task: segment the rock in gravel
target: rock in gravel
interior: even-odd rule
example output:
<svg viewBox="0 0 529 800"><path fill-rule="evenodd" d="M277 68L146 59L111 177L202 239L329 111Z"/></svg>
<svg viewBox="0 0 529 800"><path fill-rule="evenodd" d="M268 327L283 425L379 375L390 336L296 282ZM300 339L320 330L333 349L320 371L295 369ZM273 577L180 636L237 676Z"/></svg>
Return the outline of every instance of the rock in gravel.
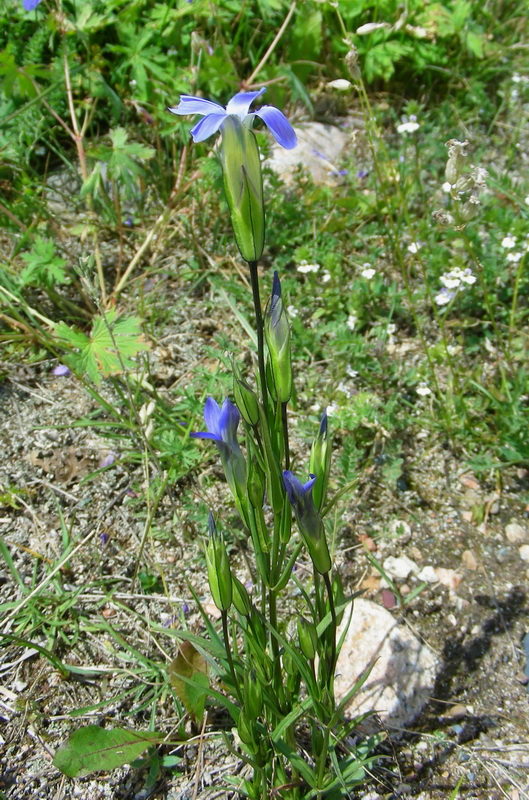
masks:
<svg viewBox="0 0 529 800"><path fill-rule="evenodd" d="M399 557L389 557L384 560L383 565L384 570L388 575L389 577L406 580L411 573L416 574L419 572L419 568L415 561L404 555Z"/></svg>
<svg viewBox="0 0 529 800"><path fill-rule="evenodd" d="M419 572L418 576L419 580L424 582L431 583L438 583L438 577L435 569L432 565L427 565Z"/></svg>
<svg viewBox="0 0 529 800"><path fill-rule="evenodd" d="M475 554L470 550L465 550L462 555L462 562L464 567L469 570L474 571L478 568L478 563Z"/></svg>
<svg viewBox="0 0 529 800"><path fill-rule="evenodd" d="M529 543L529 530L520 525L519 523L512 521L505 527L505 533L506 537L511 544L518 545Z"/></svg>
<svg viewBox="0 0 529 800"><path fill-rule="evenodd" d="M339 699L344 697L365 670L372 664L372 669L360 691L348 704L348 712L352 714L362 714L374 710L386 726L399 728L411 723L418 715L432 693L440 661L432 650L418 639L405 625L399 623L393 615L379 605L364 599L357 599L354 604L352 619L338 661L336 675L336 692ZM345 619L340 628L340 633L344 630L346 623Z"/></svg>
<svg viewBox="0 0 529 800"><path fill-rule="evenodd" d="M525 561L529 561L529 544L525 544L519 547L519 553L521 558Z"/></svg>
<svg viewBox="0 0 529 800"><path fill-rule="evenodd" d="M308 122L295 128L298 138L298 146L290 151L280 147L274 147L267 163L285 182L289 181L299 164L309 172L316 183L324 183L338 177L338 170L336 166L347 145L350 141L350 134L333 125L328 125L317 122Z"/></svg>

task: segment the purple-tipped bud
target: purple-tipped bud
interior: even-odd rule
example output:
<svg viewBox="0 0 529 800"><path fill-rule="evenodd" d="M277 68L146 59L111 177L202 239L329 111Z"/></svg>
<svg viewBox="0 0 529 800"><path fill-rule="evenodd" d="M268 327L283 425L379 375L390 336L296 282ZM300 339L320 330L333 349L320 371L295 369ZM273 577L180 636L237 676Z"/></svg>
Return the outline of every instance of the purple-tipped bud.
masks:
<svg viewBox="0 0 529 800"><path fill-rule="evenodd" d="M227 552L223 536L217 530L213 515L210 511L208 522L209 534L209 539L206 548L206 563L210 588L214 603L220 611L228 611L232 603L232 579Z"/></svg>
<svg viewBox="0 0 529 800"><path fill-rule="evenodd" d="M331 451L330 441L328 439L328 427L327 412L325 410L322 416L318 435L313 441L310 454L309 471L317 477L313 492L313 499L316 507L320 512L325 502L329 479Z"/></svg>
<svg viewBox="0 0 529 800"><path fill-rule="evenodd" d="M292 377L290 335L290 326L286 310L282 298L281 284L276 270L274 274L272 293L267 306L265 321L265 333L269 354L269 363L272 380L271 393L278 401L285 403L289 401L292 391Z"/></svg>

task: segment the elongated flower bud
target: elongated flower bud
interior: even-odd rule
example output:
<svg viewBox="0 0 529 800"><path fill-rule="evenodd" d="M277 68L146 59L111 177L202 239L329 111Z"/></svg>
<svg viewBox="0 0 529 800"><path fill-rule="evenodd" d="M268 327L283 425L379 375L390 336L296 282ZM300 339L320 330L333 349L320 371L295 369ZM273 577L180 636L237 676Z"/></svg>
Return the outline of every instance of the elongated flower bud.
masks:
<svg viewBox="0 0 529 800"><path fill-rule="evenodd" d="M252 605L250 597L246 588L236 576L232 576L232 598L233 604L238 612L243 616L248 616L251 612Z"/></svg>
<svg viewBox="0 0 529 800"><path fill-rule="evenodd" d="M236 405L245 421L253 427L256 426L259 420L259 408L257 396L248 384L242 377L238 365L233 361L233 391Z"/></svg>
<svg viewBox="0 0 529 800"><path fill-rule="evenodd" d="M317 651L318 641L318 637L316 628L314 624L302 616L299 616L297 622L298 638L301 651L306 658L311 661L314 660Z"/></svg>
<svg viewBox="0 0 529 800"><path fill-rule="evenodd" d="M263 699L261 683L258 679L255 669L251 669L250 671L245 673L244 682L244 705L254 719L260 716L263 710Z"/></svg>
<svg viewBox="0 0 529 800"><path fill-rule="evenodd" d="M309 473L316 475L317 479L313 488L312 495L315 507L320 511L325 502L327 491L330 470L331 448L328 438L328 430L327 413L325 409L322 417L318 434L312 444L309 467Z"/></svg>
<svg viewBox="0 0 529 800"><path fill-rule="evenodd" d="M215 604L220 611L228 611L232 603L232 579L226 547L223 536L217 530L212 513L210 511L209 520L209 539L206 548L206 561L210 590Z"/></svg>
<svg viewBox="0 0 529 800"><path fill-rule="evenodd" d="M280 402L285 403L289 401L292 391L292 375L290 337L290 326L286 310L282 298L281 286L277 270L274 275L272 294L267 306L265 321L265 333L269 354L269 363L272 380L271 393Z"/></svg>
<svg viewBox="0 0 529 800"><path fill-rule="evenodd" d="M265 222L261 165L257 141L252 131L235 115L228 115L222 125L222 140L220 154L223 171L224 185L236 241L242 256L247 262L259 260L264 246Z"/></svg>

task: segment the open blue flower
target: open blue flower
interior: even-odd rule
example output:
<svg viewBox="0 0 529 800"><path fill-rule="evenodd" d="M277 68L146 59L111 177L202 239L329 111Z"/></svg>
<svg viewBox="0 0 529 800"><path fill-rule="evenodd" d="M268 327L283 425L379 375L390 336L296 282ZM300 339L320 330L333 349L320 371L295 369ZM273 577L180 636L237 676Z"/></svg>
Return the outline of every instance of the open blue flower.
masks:
<svg viewBox="0 0 529 800"><path fill-rule="evenodd" d="M284 485L295 516L298 527L307 547L315 568L321 574L327 573L331 568L331 561L322 520L314 502L312 493L317 477L311 473L309 481L304 484L289 470L284 470L283 475Z"/></svg>
<svg viewBox="0 0 529 800"><path fill-rule="evenodd" d="M237 441L236 435L240 419L240 413L235 405L226 398L221 409L213 397L207 397L204 409L204 418L208 432L196 432L189 435L194 438L209 439L214 441L219 451L225 475L242 517L245 519L247 472L245 459Z"/></svg>
<svg viewBox="0 0 529 800"><path fill-rule="evenodd" d="M273 106L266 105L253 112L248 111L254 99L266 92L264 87L258 91L254 92L240 92L233 96L225 108L217 103L198 97L182 95L178 106L167 109L172 113L179 115L186 115L199 114L204 117L190 130L194 142L202 142L221 129L222 125L229 116L236 116L250 128L256 115L263 120L277 142L286 149L293 149L297 144L297 139L294 129L282 112ZM26 3L34 0L25 0Z"/></svg>
<svg viewBox="0 0 529 800"><path fill-rule="evenodd" d="M23 6L26 11L31 11L33 10L40 4L41 0L23 0Z"/></svg>

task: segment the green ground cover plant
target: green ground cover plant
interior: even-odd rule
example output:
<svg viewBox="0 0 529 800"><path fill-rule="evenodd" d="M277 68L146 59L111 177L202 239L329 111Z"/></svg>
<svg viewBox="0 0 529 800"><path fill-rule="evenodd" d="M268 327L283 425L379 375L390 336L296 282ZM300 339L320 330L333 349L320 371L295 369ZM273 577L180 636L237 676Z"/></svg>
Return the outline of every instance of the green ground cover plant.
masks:
<svg viewBox="0 0 529 800"><path fill-rule="evenodd" d="M384 483L398 491L407 481L404 443L419 431L433 444L456 452L476 474L497 475L529 465L527 383L529 185L518 161L526 151L529 77L519 53L528 31L523 4L411 3L292 2L77 2L43 0L30 11L5 0L0 17L0 216L3 228L0 277L1 331L6 364L49 358L81 380L98 407L75 424L96 430L121 452L122 462L140 466L146 487L129 489L142 526L132 585L145 595L170 594L162 566L148 555L154 544L171 537L156 521L160 505L196 484L203 500L218 490L210 452L192 440L204 412L208 437L217 445L234 509L223 496L207 523L207 503L189 503L186 520L192 536L209 534L200 558L221 623L213 622L200 597L190 592L202 616L202 633L188 630L184 613L169 630L133 611L136 625L168 637L179 654L162 665L101 618L96 624L79 615L66 578L91 530L74 537L60 509L62 551L48 561L37 558L29 585L18 572L10 546L1 539L2 557L22 599L1 606L13 626L5 640L28 650L41 633L40 653L65 677L91 674L88 667L71 666L68 654L87 625L94 637L110 639L135 681L126 695L148 721L146 728L82 726L55 755L55 765L71 778L130 763L148 772L151 787L165 770L179 770L183 744L206 724L207 714L221 706L238 736L223 735L224 747L248 767L245 780L234 777L231 785L245 797L348 797L376 765L377 738L351 742L358 720L348 719L332 688L338 649L337 624L350 605L331 559L341 506L362 475L377 466ZM288 186L262 161L253 136L234 116L223 117L219 153L187 122L167 112L183 94L225 102L238 90L258 95L266 85L266 102L306 117L341 119L353 104L363 120L365 144L332 166L337 181L321 185L300 169ZM206 365L199 365L187 384L159 392L154 357L181 313L163 298L176 275L180 306L201 304L206 318L230 317L211 337ZM251 595L234 575L233 554L246 553L248 541L253 550ZM155 717L169 697L178 719L168 738ZM12 487L0 487L5 505L19 509L29 496ZM292 571L303 551L315 570L308 584ZM117 590L108 575L92 584L111 598ZM413 602L421 587L404 598L389 581L400 607ZM114 457L82 480L98 481ZM330 475L330 425L337 457ZM238 426L244 430L244 455L235 437ZM166 257L175 250L183 253L178 267ZM303 602L292 605L292 585ZM264 156L271 149L259 132ZM294 630L287 620L302 613Z"/></svg>

